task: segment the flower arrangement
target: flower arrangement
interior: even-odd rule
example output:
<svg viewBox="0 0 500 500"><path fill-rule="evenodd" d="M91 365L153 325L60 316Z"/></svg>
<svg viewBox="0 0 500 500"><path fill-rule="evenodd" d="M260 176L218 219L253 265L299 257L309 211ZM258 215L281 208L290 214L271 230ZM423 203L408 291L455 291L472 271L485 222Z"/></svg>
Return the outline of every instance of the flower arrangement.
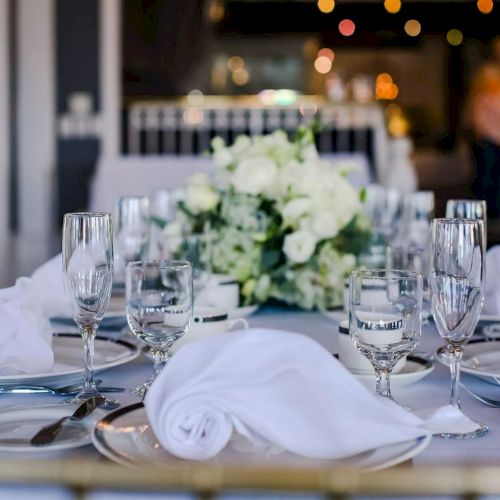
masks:
<svg viewBox="0 0 500 500"><path fill-rule="evenodd" d="M187 182L185 199L180 203L178 219L167 226L164 231L166 239L178 233L187 226L190 232L200 232L209 225L214 236L210 256L213 272L233 275L239 281L243 304L262 303L274 299L305 308L328 309L342 304L344 282L369 239L369 226L362 212L363 193L352 186L346 178L351 166L334 167L320 158L314 144L312 129L300 128L293 142L280 130L268 135L249 137L241 134L230 147L219 137L212 140L213 156L216 167L213 179L204 174L195 174Z"/></svg>

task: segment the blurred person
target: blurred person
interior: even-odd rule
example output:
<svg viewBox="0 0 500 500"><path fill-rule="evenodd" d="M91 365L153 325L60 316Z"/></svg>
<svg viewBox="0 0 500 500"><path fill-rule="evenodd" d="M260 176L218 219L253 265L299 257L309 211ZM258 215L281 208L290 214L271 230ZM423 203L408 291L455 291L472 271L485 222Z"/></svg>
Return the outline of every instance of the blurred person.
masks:
<svg viewBox="0 0 500 500"><path fill-rule="evenodd" d="M486 199L489 217L500 217L500 36L496 36L492 42L492 57L480 68L472 81L468 106L468 117L472 135L471 147L475 170L475 177L473 185L474 196L478 199Z"/></svg>

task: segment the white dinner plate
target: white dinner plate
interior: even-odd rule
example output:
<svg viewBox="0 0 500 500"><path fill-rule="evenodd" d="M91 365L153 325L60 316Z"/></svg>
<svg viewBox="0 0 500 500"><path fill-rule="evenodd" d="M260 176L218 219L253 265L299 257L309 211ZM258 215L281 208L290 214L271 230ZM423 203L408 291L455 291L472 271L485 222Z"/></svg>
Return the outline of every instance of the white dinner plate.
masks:
<svg viewBox="0 0 500 500"><path fill-rule="evenodd" d="M0 385L19 384L19 383L28 384L60 386L72 383L81 379L84 373L83 362L83 340L79 334L71 334L62 333L53 335L54 365L52 371L44 373L34 374L0 375ZM128 362L134 359L140 354L140 349L128 342L106 338L97 336L95 340L95 352L94 361L96 373Z"/></svg>
<svg viewBox="0 0 500 500"><path fill-rule="evenodd" d="M421 380L433 371L435 364L433 359L422 354L414 353L407 356L407 361L403 367L399 372L390 375L392 389L393 388L401 387L413 384ZM374 373L364 373L351 371L356 378L369 388L374 390L376 381Z"/></svg>
<svg viewBox="0 0 500 500"><path fill-rule="evenodd" d="M489 382L496 384L500 384L500 341L496 340L480 339L469 341L464 348L461 366L461 371L481 378ZM438 349L437 354L438 360L449 367L449 353L444 346Z"/></svg>
<svg viewBox="0 0 500 500"><path fill-rule="evenodd" d="M178 468L180 472L184 466L192 467L193 462L187 461L177 458L170 454L160 445L149 424L146 412L142 402L113 411L97 423L92 434L92 440L94 445L103 455L120 464L129 466L153 464L158 466L162 465L172 468ZM368 452L359 454L344 460L330 461L309 459L288 453L283 453L275 455L266 453L240 453L227 448L216 457L202 463L206 464L254 466L279 467L285 466L302 468L323 466L324 467L339 466L352 467L368 471L380 470L411 459L426 448L430 442L432 436L428 436L394 445L381 447Z"/></svg>
<svg viewBox="0 0 500 500"><path fill-rule="evenodd" d="M246 306L242 306L228 310L228 317L232 320L246 318L254 313L261 307L257 304Z"/></svg>
<svg viewBox="0 0 500 500"><path fill-rule="evenodd" d="M91 432L96 422L107 413L101 409L96 409L92 414L78 422L67 421L58 435L51 444L40 446L34 446L30 444L30 439L43 427L73 413L79 405L71 404L55 404L51 405L14 407L3 409L0 413L0 456L17 457L43 456L61 452L65 450L87 445L91 443Z"/></svg>

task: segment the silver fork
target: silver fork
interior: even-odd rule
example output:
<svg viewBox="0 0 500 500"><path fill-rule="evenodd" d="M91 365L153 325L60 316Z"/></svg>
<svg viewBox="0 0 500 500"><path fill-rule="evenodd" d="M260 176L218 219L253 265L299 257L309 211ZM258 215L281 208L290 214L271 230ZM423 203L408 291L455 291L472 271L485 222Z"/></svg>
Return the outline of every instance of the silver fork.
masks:
<svg viewBox="0 0 500 500"><path fill-rule="evenodd" d="M495 400L487 397L474 391L467 386L461 382L460 381L460 386L471 396L487 405L496 408L500 408L500 402L499 400Z"/></svg>

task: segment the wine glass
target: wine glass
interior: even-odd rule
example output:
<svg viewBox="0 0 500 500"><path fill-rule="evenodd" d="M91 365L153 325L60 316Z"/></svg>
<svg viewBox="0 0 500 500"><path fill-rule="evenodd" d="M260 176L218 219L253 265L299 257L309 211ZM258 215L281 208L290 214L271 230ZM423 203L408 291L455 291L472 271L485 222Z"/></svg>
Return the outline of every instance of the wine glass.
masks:
<svg viewBox="0 0 500 500"><path fill-rule="evenodd" d="M431 256L430 283L432 310L439 334L447 341L447 349L450 356L451 386L450 405L460 409L459 392L460 367L464 345L473 333L478 321L482 306L484 293L485 259L484 221L465 219L434 219L431 228ZM485 435L488 431L487 427L479 423L477 429L472 432L439 434L442 438L472 438Z"/></svg>
<svg viewBox="0 0 500 500"><path fill-rule="evenodd" d="M163 230L165 226L175 219L177 209L178 197L175 189L158 189L149 194L150 214L151 223L150 232L150 240L149 259L163 258Z"/></svg>
<svg viewBox="0 0 500 500"><path fill-rule="evenodd" d="M116 248L118 256L117 271L118 276L123 280L124 276L125 267L128 262L142 260L146 257L146 253L148 248L150 233L150 218L149 199L146 197L134 196L127 196L119 198L117 206L117 217Z"/></svg>
<svg viewBox="0 0 500 500"><path fill-rule="evenodd" d="M154 364L152 375L146 383L136 387L133 391L134 395L143 396L157 376L168 359L170 347L182 336L188 331L192 317L193 299L193 292L192 265L186 261L176 261L160 260L156 261L132 262L128 263L126 271L126 311L128 324L133 333L149 347L153 356Z"/></svg>
<svg viewBox="0 0 500 500"><path fill-rule="evenodd" d="M428 248L420 248L416 246L410 245L408 246L392 246L388 247L387 252L386 269L394 269L412 271L422 275L423 288L422 291L422 321L426 322L431 318L432 314L430 300L429 277L429 262L430 258Z"/></svg>
<svg viewBox="0 0 500 500"><path fill-rule="evenodd" d="M101 396L94 382L94 341L97 328L107 309L111 292L113 273L113 240L111 214L105 213L68 213L64 215L62 246L63 278L66 293L70 300L73 317L83 338L85 354L85 366L84 385L72 402L82 402L92 397ZM106 408L112 408L118 406L118 402L106 397Z"/></svg>
<svg viewBox="0 0 500 500"><path fill-rule="evenodd" d="M428 247L430 227L431 220L434 218L435 202L435 196L433 191L419 191L418 192L410 193L404 197L400 229L399 240L405 244L414 246L425 249Z"/></svg>
<svg viewBox="0 0 500 500"><path fill-rule="evenodd" d="M350 334L355 347L371 362L376 374L376 394L393 400L390 388L390 374L397 362L413 350L418 344L421 332L422 276L416 272L395 270L357 270L350 273L349 297L350 301L349 324Z"/></svg>
<svg viewBox="0 0 500 500"><path fill-rule="evenodd" d="M486 243L487 225L487 205L485 200L452 199L447 201L446 208L446 218L474 219L484 220L485 241Z"/></svg>

